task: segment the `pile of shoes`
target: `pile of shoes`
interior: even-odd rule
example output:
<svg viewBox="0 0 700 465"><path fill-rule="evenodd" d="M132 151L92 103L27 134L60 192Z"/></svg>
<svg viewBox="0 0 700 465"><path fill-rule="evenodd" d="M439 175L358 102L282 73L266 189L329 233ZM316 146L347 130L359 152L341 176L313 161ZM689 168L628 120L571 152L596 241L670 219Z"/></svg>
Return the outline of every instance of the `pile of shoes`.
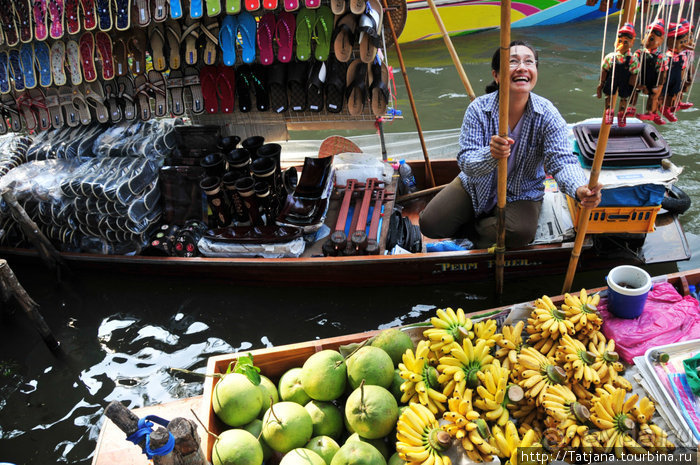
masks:
<svg viewBox="0 0 700 465"><path fill-rule="evenodd" d="M14 134L7 134L0 137L0 177L4 175L12 169L26 162L27 152L32 143L32 139L25 136Z"/></svg>

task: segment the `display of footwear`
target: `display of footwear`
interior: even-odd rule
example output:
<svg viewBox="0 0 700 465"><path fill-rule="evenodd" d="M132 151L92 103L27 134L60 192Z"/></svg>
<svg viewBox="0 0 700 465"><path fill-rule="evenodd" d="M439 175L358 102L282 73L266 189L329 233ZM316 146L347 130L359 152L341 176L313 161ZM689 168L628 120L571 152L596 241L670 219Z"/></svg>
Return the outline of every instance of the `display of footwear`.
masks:
<svg viewBox="0 0 700 465"><path fill-rule="evenodd" d="M25 43L20 47L19 54L20 64L24 79L24 85L26 89L31 89L37 86L37 82L34 64L34 48L32 43Z"/></svg>
<svg viewBox="0 0 700 465"><path fill-rule="evenodd" d="M359 37L358 35L359 49L359 55L364 63L371 63L376 55L377 50L381 45L381 39L380 34L382 29L383 15L383 9L379 0L368 0L368 4L367 11L360 16L358 23Z"/></svg>
<svg viewBox="0 0 700 465"><path fill-rule="evenodd" d="M80 0L83 15L84 25L84 29L87 31L92 30L96 28L98 23L97 16L95 0Z"/></svg>
<svg viewBox="0 0 700 465"><path fill-rule="evenodd" d="M19 37L18 28L11 1L9 0L2 0L0 3L0 20L4 34L6 44L11 47L16 45L19 41Z"/></svg>
<svg viewBox="0 0 700 465"><path fill-rule="evenodd" d="M43 87L47 87L51 86L53 81L52 73L51 58L50 60L51 53L48 45L44 42L36 42L34 45L34 52L39 78L39 85Z"/></svg>
<svg viewBox="0 0 700 465"><path fill-rule="evenodd" d="M1 49L0 54L0 93L3 94L9 93L11 91L10 78L10 72L9 57L7 51Z"/></svg>
<svg viewBox="0 0 700 465"><path fill-rule="evenodd" d="M311 42L316 21L316 11L308 8L303 8L296 14L296 31L295 35L296 43L296 56L298 60L305 61L311 58Z"/></svg>
<svg viewBox="0 0 700 465"><path fill-rule="evenodd" d="M390 96L388 85L389 79L389 72L385 62L379 64L376 59L372 64L368 65L369 69L368 76L370 106L373 114L377 117L383 116L386 112Z"/></svg>
<svg viewBox="0 0 700 465"><path fill-rule="evenodd" d="M130 121L136 119L137 115L135 101L135 91L133 79L129 73L121 76L116 79L117 89L117 100L123 110L123 114L125 119Z"/></svg>
<svg viewBox="0 0 700 465"><path fill-rule="evenodd" d="M102 79L106 81L113 79L115 76L115 70L113 54L113 46L112 41L108 34L103 31L99 31L95 35L96 48L99 56L102 70Z"/></svg>
<svg viewBox="0 0 700 465"><path fill-rule="evenodd" d="M333 113L338 113L342 111L344 105L345 97L347 66L343 63L332 57L328 61L328 73L326 81L326 111Z"/></svg>
<svg viewBox="0 0 700 465"><path fill-rule="evenodd" d="M346 13L337 19L335 24L334 37L333 43L335 58L340 61L346 63L351 60L355 39L355 34L357 26L357 17L351 13Z"/></svg>
<svg viewBox="0 0 700 465"><path fill-rule="evenodd" d="M49 32L50 37L54 39L58 39L62 37L64 33L64 21L65 15L64 0L48 0L48 8L51 24Z"/></svg>
<svg viewBox="0 0 700 465"><path fill-rule="evenodd" d="M25 89L24 78L20 61L20 51L17 49L10 49L9 54L10 72L13 80L14 86L15 91L21 91Z"/></svg>
<svg viewBox="0 0 700 465"><path fill-rule="evenodd" d="M112 29L113 25L112 11L111 6L112 0L96 0L96 9L98 22L98 26L101 31L109 31Z"/></svg>
<svg viewBox="0 0 700 465"><path fill-rule="evenodd" d="M236 79L235 68L220 64L217 69L216 86L216 91L220 104L219 106L222 113L229 113L233 112L235 105L235 85Z"/></svg>
<svg viewBox="0 0 700 465"><path fill-rule="evenodd" d="M199 77L202 88L202 93L204 100L204 105L206 112L211 114L219 112L218 98L217 79L219 72L217 67L213 66L203 66L200 71Z"/></svg>
<svg viewBox="0 0 700 465"><path fill-rule="evenodd" d="M64 4L65 8L64 15L65 16L66 30L70 35L79 33L81 28L80 21L80 15L79 11L80 9L79 0L65 0Z"/></svg>
<svg viewBox="0 0 700 465"><path fill-rule="evenodd" d="M151 55L153 67L156 71L165 71L168 67L168 62L165 56L165 39L163 25L159 23L152 23L149 27L149 39Z"/></svg>
<svg viewBox="0 0 700 465"><path fill-rule="evenodd" d="M362 114L364 110L365 103L367 99L367 66L360 58L356 58L348 67L346 78L346 90L348 110L351 116L356 116Z"/></svg>
<svg viewBox="0 0 700 465"><path fill-rule="evenodd" d="M236 62L236 43L238 32L238 15L226 15L223 19L219 33L219 47L221 48L223 56L222 57L223 63L228 66L233 66Z"/></svg>
<svg viewBox="0 0 700 465"><path fill-rule="evenodd" d="M97 79L97 73L94 60L95 46L95 39L93 34L89 30L81 35L79 42L80 59L85 81L92 82Z"/></svg>
<svg viewBox="0 0 700 465"><path fill-rule="evenodd" d="M180 48L180 40L181 28L179 24L176 20L170 19L165 23L166 49L168 52L168 68L171 70L179 69L181 65Z"/></svg>
<svg viewBox="0 0 700 465"><path fill-rule="evenodd" d="M190 92L190 101L192 102L190 110L195 114L202 114L205 110L204 102L201 85L199 77L199 73L195 67L187 66L184 70L184 76L183 81L186 92Z"/></svg>
<svg viewBox="0 0 700 465"><path fill-rule="evenodd" d="M181 70L177 69L178 70L171 70L167 80L167 87L169 98L169 107L173 116L179 116L185 113L183 94L184 89L183 74Z"/></svg>
<svg viewBox="0 0 700 465"><path fill-rule="evenodd" d="M273 47L276 28L276 20L274 12L266 12L260 19L258 23L257 38L257 47L259 52L260 62L264 65L269 65L273 63L274 59L274 51Z"/></svg>
<svg viewBox="0 0 700 465"><path fill-rule="evenodd" d="M241 38L241 57L244 63L254 63L256 56L256 43L257 23L254 16L247 12L242 12L238 15L239 31Z"/></svg>
<svg viewBox="0 0 700 465"><path fill-rule="evenodd" d="M32 15L30 8L30 0L16 0L11 2L14 7L15 12L17 16L17 25L19 32L19 38L22 43L27 43L31 42L33 38Z"/></svg>
<svg viewBox="0 0 700 465"><path fill-rule="evenodd" d="M322 5L316 11L316 21L314 27L314 36L316 41L316 45L314 49L314 56L317 61L326 61L329 56L331 46L331 42L334 29L334 14L328 6Z"/></svg>
<svg viewBox="0 0 700 465"><path fill-rule="evenodd" d="M277 57L280 62L285 63L290 62L294 55L293 49L296 27L296 19L293 14L285 11L278 13L275 32L275 37L278 47Z"/></svg>
<svg viewBox="0 0 700 465"><path fill-rule="evenodd" d="M32 3L32 10L35 26L35 36L36 40L41 41L45 40L48 36L47 19L47 7L46 0L37 0Z"/></svg>

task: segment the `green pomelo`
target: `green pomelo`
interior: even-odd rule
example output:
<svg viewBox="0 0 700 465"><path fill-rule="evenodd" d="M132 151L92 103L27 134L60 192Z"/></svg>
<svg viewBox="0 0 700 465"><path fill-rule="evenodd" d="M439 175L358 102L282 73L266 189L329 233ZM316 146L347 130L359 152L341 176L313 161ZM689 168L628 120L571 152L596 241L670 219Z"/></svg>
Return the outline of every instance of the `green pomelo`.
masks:
<svg viewBox="0 0 700 465"><path fill-rule="evenodd" d="M305 447L318 453L324 460L329 465L333 457L340 448L340 447L336 440L328 436L315 436L307 443Z"/></svg>
<svg viewBox="0 0 700 465"><path fill-rule="evenodd" d="M301 376L302 368L298 367L289 370L282 375L279 382L279 396L282 401L287 401L294 402L303 406L311 400L311 398L304 390L301 381Z"/></svg>
<svg viewBox="0 0 700 465"><path fill-rule="evenodd" d="M344 393L347 377L346 363L343 357L339 352L332 350L323 350L314 354L307 359L302 368L301 379L302 386L305 392L314 400L328 401L337 399Z"/></svg>
<svg viewBox="0 0 700 465"><path fill-rule="evenodd" d="M394 453L389 459L388 461L388 465L405 465L408 463L399 457L398 453Z"/></svg>
<svg viewBox="0 0 700 465"><path fill-rule="evenodd" d="M356 389L364 379L366 385L375 385L387 388L391 386L394 375L394 366L390 356L383 350L379 348L370 346L366 346L361 348L350 357L347 362L347 367L348 379L352 388Z"/></svg>
<svg viewBox="0 0 700 465"><path fill-rule="evenodd" d="M399 369L395 369L391 386L390 386L389 390L398 402L400 402L403 395L403 393L400 388L405 380L401 378Z"/></svg>
<svg viewBox="0 0 700 465"><path fill-rule="evenodd" d="M215 386L213 390L212 401L212 408L219 419L229 426L237 427L248 423L257 417L261 409L263 403L262 394L259 388L252 383L245 375L237 373L229 373L222 378Z"/></svg>
<svg viewBox="0 0 700 465"><path fill-rule="evenodd" d="M271 404L271 397L272 399L272 403L276 403L279 402L279 394L276 386L270 379L263 375L260 375L261 381L258 387L261 391L262 395L262 407L258 417L261 418L270 406Z"/></svg>
<svg viewBox="0 0 700 465"><path fill-rule="evenodd" d="M389 459L389 448L384 439L385 438L371 439L364 438L355 433L348 437L347 442L354 441L358 441L365 442L371 445L377 449L382 455L385 459Z"/></svg>
<svg viewBox="0 0 700 465"><path fill-rule="evenodd" d="M374 447L364 442L358 441L351 441L345 443L338 451L333 458L330 465L386 465L386 461L379 451Z"/></svg>
<svg viewBox="0 0 700 465"><path fill-rule="evenodd" d="M251 433L260 443L262 449L263 455L263 460L268 460L272 455L273 451L266 443L261 435L263 423L260 419L255 419L246 425L241 428Z"/></svg>
<svg viewBox="0 0 700 465"><path fill-rule="evenodd" d="M212 465L261 465L263 461L263 454L261 446L256 437L247 431L239 429L230 429L222 432L218 437L212 449Z"/></svg>
<svg viewBox="0 0 700 465"><path fill-rule="evenodd" d="M315 451L305 448L296 448L285 454L280 463L280 465L327 465L324 459Z"/></svg>
<svg viewBox="0 0 700 465"><path fill-rule="evenodd" d="M402 357L408 348L409 349L413 350L414 346L413 342L408 334L396 328L391 328L384 330L372 341L371 345L382 349L389 354L395 367L402 362Z"/></svg>
<svg viewBox="0 0 700 465"><path fill-rule="evenodd" d="M365 438L374 439L386 436L394 429L398 419L398 406L395 398L388 390L380 386L370 386L359 387L348 397L345 408L345 415L355 432Z"/></svg>
<svg viewBox="0 0 700 465"><path fill-rule="evenodd" d="M262 436L267 444L274 450L282 453L286 453L295 448L303 447L309 440L312 436L313 430L313 424L310 415L304 407L294 402L285 401L275 404L268 409L263 418Z"/></svg>
<svg viewBox="0 0 700 465"><path fill-rule="evenodd" d="M313 423L313 436L319 436L326 435L338 440L344 429L343 415L339 408L332 403L313 400L305 405L305 409L309 412Z"/></svg>

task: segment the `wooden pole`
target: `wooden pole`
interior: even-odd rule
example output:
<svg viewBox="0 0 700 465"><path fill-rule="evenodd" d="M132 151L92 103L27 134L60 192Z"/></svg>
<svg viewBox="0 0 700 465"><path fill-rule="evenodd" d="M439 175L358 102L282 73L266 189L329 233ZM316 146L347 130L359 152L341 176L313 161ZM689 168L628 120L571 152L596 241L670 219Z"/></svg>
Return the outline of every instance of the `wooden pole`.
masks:
<svg viewBox="0 0 700 465"><path fill-rule="evenodd" d="M435 182L432 169L424 139L420 121L418 116L412 91L407 74L400 47L398 41L398 37L396 34L392 19L390 14L385 14L384 19L388 22L397 54L404 81L405 81L409 101L414 118L419 138L425 161L426 179L429 183L429 187L435 187ZM387 0L383 0L384 13L389 10Z"/></svg>
<svg viewBox="0 0 700 465"><path fill-rule="evenodd" d="M499 75L500 79L499 92L499 136L507 138L509 129L509 84L510 68L509 64L510 56L510 38L511 4L510 0L501 1L500 63ZM502 296L504 284L505 244L505 214L507 187L507 158L498 159L497 174L497 242L495 250L496 266L496 292L498 300Z"/></svg>
<svg viewBox="0 0 700 465"><path fill-rule="evenodd" d="M57 352L60 346L60 342L56 339L48 325L39 311L39 305L28 295L26 291L21 285L6 260L0 258L0 285L3 291L2 293L4 301L10 298L8 297L14 296L16 300L32 322L47 346L53 352Z"/></svg>
<svg viewBox="0 0 700 465"><path fill-rule="evenodd" d="M577 225L577 232L562 290L562 294L570 291L573 281L586 233L591 211L591 207L582 207ZM604 157L611 128L611 124L605 124L605 116L603 116L591 170L588 188L592 189L597 186L598 180ZM625 22L633 22L637 3L637 0L626 0L623 15ZM610 108L615 109L617 93L611 95Z"/></svg>
<svg viewBox="0 0 700 465"><path fill-rule="evenodd" d="M455 49L436 6L433 0L427 0L428 4L438 26L456 69L471 101L473 101L476 97L472 87L465 71Z"/></svg>

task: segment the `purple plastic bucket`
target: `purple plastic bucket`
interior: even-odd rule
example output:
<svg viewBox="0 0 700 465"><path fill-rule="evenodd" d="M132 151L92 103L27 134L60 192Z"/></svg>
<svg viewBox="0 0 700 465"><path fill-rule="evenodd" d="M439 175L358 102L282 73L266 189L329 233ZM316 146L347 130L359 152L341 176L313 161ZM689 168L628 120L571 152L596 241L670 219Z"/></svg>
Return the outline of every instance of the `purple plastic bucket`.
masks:
<svg viewBox="0 0 700 465"><path fill-rule="evenodd" d="M613 268L606 278L608 286L608 309L614 315L620 318L632 319L640 316L643 310L647 299L648 293L651 288L652 284L650 275L642 269L634 266L624 265Z"/></svg>

